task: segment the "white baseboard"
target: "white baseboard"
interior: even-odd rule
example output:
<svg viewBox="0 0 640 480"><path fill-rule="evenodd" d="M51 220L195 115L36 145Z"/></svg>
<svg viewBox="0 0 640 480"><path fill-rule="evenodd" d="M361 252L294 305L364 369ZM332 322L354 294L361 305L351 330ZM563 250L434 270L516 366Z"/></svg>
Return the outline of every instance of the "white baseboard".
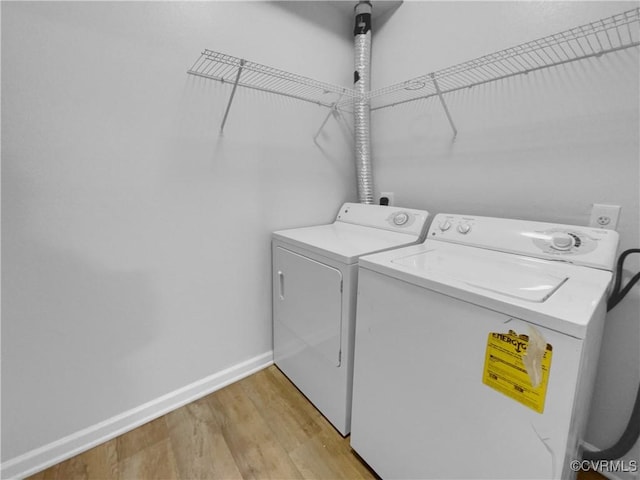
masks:
<svg viewBox="0 0 640 480"><path fill-rule="evenodd" d="M273 364L273 355L270 351L221 371L118 415L4 462L0 465L0 478L4 479L23 478L38 472L107 441L191 402L209 394Z"/></svg>

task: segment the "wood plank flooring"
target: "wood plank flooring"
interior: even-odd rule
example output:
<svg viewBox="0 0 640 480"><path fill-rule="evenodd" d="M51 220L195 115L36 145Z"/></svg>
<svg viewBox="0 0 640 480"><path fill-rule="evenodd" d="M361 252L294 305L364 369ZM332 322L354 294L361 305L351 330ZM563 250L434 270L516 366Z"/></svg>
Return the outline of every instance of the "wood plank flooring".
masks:
<svg viewBox="0 0 640 480"><path fill-rule="evenodd" d="M71 480L268 479L374 479L378 477L350 450L348 438L343 438L274 365L253 375L70 459L32 476L29 480ZM607 480L602 476L593 472L579 474L578 480Z"/></svg>
<svg viewBox="0 0 640 480"><path fill-rule="evenodd" d="M366 467L350 449L348 438L343 438L276 367L272 366L253 375L79 455L32 476L30 480L95 480L234 479L292 479L313 478L336 479L375 479L375 475Z"/></svg>

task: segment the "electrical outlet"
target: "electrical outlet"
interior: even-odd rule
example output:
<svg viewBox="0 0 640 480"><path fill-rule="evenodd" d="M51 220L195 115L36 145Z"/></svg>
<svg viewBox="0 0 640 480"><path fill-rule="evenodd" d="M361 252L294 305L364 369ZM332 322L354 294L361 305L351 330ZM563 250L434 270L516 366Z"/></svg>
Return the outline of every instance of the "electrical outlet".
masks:
<svg viewBox="0 0 640 480"><path fill-rule="evenodd" d="M392 206L395 204L394 197L394 193L392 192L381 192L380 195L379 200L379 204L381 205L385 205Z"/></svg>
<svg viewBox="0 0 640 480"><path fill-rule="evenodd" d="M603 228L605 229L616 230L620 213L621 207L616 205L593 204L589 223L589 227Z"/></svg>

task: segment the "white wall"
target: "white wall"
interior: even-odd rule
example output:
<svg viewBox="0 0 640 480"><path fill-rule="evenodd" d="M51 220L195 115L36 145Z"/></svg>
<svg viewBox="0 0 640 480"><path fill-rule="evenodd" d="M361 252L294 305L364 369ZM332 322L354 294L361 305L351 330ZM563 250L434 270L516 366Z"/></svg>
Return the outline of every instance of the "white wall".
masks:
<svg viewBox="0 0 640 480"><path fill-rule="evenodd" d="M620 250L639 246L639 82L638 49L630 50L513 78L449 95L446 100L459 132L456 142L451 142L451 131L437 98L373 112L372 117L375 190L396 192L396 203L437 212L464 213L586 225L593 202L622 205ZM382 28L374 32L373 67L374 88L385 86L609 15L636 7L638 3L586 2L405 2ZM640 291L637 287L608 317L587 440L598 447L609 447L622 432L630 413L640 378ZM638 255L627 262L629 271L639 271ZM640 457L640 448L637 444L627 459Z"/></svg>
<svg viewBox="0 0 640 480"><path fill-rule="evenodd" d="M321 107L258 92L238 90L223 137L217 134L231 87L185 74L205 47L340 85L351 84L352 42L349 33L319 25L345 25L338 11L316 2L298 6L253 2L2 2L2 394L2 462L8 462L46 445L247 360L267 358L271 349L270 231L330 221L341 202L355 199L355 175L348 135L330 120L315 146L312 139L328 110ZM15 468L29 467L38 460L33 456Z"/></svg>

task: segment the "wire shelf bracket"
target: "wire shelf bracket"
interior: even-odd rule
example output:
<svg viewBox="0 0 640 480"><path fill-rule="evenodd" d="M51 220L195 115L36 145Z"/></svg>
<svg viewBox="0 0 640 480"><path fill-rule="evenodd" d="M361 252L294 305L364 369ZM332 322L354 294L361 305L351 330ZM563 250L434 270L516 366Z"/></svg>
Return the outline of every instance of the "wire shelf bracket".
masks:
<svg viewBox="0 0 640 480"><path fill-rule="evenodd" d="M454 140L458 133L449 110L445 101L444 97L436 79L434 74L431 74L431 76L435 90L438 96L446 116L451 127L453 131Z"/></svg>
<svg viewBox="0 0 640 480"><path fill-rule="evenodd" d="M317 139L323 129L327 123L330 117L332 117L332 116L337 119L337 101L331 108L327 114L313 138L314 143L318 144Z"/></svg>
<svg viewBox="0 0 640 480"><path fill-rule="evenodd" d="M330 110L322 123L313 138L314 143L319 147L318 138L327 123L329 118L333 117L338 124L342 124L343 128L349 133L352 140L355 141L355 135L344 116L341 110L337 108L337 104L335 107Z"/></svg>
<svg viewBox="0 0 640 480"><path fill-rule="evenodd" d="M220 133L223 133L224 129L231 106L240 78L245 61L245 60L241 59L238 67L236 76L230 96L229 101L227 105L221 125L220 129Z"/></svg>

